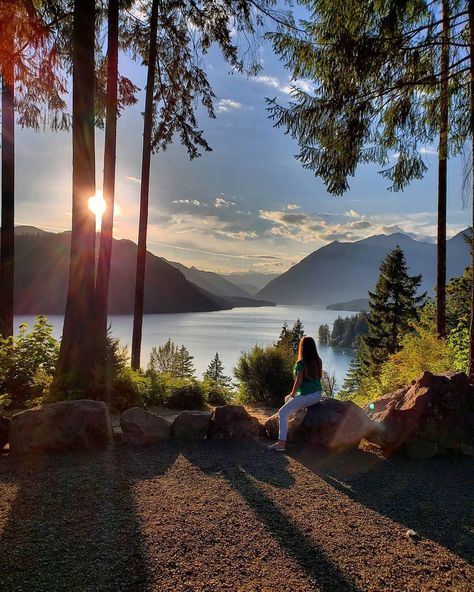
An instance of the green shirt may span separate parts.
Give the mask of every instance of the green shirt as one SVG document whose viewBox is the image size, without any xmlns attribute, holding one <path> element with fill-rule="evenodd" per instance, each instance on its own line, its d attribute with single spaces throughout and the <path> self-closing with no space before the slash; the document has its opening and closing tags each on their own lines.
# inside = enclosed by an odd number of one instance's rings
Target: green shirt
<svg viewBox="0 0 474 592">
<path fill-rule="evenodd" d="M 306 395 L 310 394 L 315 392 L 322 391 L 321 381 L 317 378 L 307 378 L 303 377 L 303 380 L 297 392 L 297 396 Z M 304 371 L 304 361 L 298 361 L 294 367 L 294 372 L 295 378 L 298 371 Z"/>
</svg>

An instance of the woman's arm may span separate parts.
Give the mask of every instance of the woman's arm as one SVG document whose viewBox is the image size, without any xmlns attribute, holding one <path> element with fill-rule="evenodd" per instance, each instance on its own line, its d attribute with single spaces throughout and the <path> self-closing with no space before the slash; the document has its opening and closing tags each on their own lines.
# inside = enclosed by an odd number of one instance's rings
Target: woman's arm
<svg viewBox="0 0 474 592">
<path fill-rule="evenodd" d="M 295 396 L 297 391 L 301 385 L 303 380 L 303 370 L 298 370 L 297 372 L 291 392 L 289 394 L 290 398 Z"/>
</svg>

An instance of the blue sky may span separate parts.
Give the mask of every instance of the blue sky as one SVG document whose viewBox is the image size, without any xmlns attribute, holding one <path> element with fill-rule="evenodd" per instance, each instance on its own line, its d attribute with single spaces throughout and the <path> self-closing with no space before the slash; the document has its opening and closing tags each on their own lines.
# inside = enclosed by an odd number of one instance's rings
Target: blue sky
<svg viewBox="0 0 474 592">
<path fill-rule="evenodd" d="M 255 79 L 233 73 L 214 49 L 205 58 L 207 71 L 216 96 L 217 120 L 210 120 L 201 112 L 200 125 L 214 151 L 190 162 L 178 142 L 152 158 L 150 201 L 149 250 L 171 260 L 218 272 L 257 271 L 280 273 L 316 249 L 333 240 L 354 241 L 375 234 L 402 231 L 422 240 L 433 240 L 436 232 L 436 146 L 425 146 L 424 154 L 429 170 L 424 180 L 415 182 L 403 192 L 394 193 L 387 190 L 388 183 L 379 175 L 375 166 L 360 167 L 349 191 L 342 197 L 330 197 L 321 181 L 304 169 L 294 157 L 299 147 L 281 130 L 274 129 L 267 115 L 265 97 L 277 97 L 281 105 L 289 101 L 291 84 L 289 76 L 268 45 L 262 44 L 261 55 L 263 70 Z M 28 224 L 55 231 L 71 228 L 71 134 L 18 130 L 16 158 L 17 184 L 17 224 Z M 139 188 L 144 93 L 140 91 L 138 104 L 126 110 L 119 119 L 116 194 L 120 212 L 115 221 L 115 238 L 137 239 Z M 463 208 L 462 189 L 462 162 L 458 159 L 450 162 L 448 232 L 450 236 L 469 225 L 470 205 Z M 142 90 L 145 85 L 145 70 L 123 55 L 120 67 Z M 101 188 L 103 133 L 97 131 L 97 187 Z"/>
</svg>

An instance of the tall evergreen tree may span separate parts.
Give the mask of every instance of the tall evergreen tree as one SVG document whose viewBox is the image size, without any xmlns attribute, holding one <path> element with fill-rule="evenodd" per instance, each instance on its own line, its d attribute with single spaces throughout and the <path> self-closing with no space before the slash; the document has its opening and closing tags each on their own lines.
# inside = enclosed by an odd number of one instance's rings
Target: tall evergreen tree
<svg viewBox="0 0 474 592">
<path fill-rule="evenodd" d="M 319 345 L 329 345 L 330 341 L 330 332 L 328 324 L 324 324 L 319 326 L 318 331 L 318 341 Z"/>
<path fill-rule="evenodd" d="M 335 321 L 334 321 L 332 330 L 331 335 L 331 345 L 336 347 L 342 345 L 344 341 L 345 333 L 344 319 L 339 315 Z"/>
<path fill-rule="evenodd" d="M 192 378 L 195 374 L 195 369 L 193 363 L 194 357 L 190 355 L 189 351 L 187 349 L 184 345 L 181 345 L 177 352 L 175 356 L 175 375 L 180 378 Z"/>
<path fill-rule="evenodd" d="M 216 352 L 215 357 L 211 361 L 208 366 L 208 367 L 203 376 L 204 379 L 209 381 L 221 387 L 229 387 L 231 383 L 231 378 L 224 374 L 224 368 L 221 360 L 219 356 L 218 352 Z"/>
<path fill-rule="evenodd" d="M 417 295 L 417 289 L 421 283 L 422 275 L 409 276 L 405 258 L 402 250 L 398 247 L 387 255 L 380 267 L 380 274 L 374 292 L 369 292 L 369 310 L 367 316 L 368 332 L 362 339 L 367 348 L 366 357 L 362 363 L 365 368 L 376 374 L 379 366 L 392 354 L 399 350 L 401 337 L 411 330 L 411 322 L 418 320 L 420 307 L 427 294 Z"/>
<path fill-rule="evenodd" d="M 1 228 L 0 251 L 0 336 L 7 337 L 13 335 L 14 291 L 14 277 L 15 145 L 15 112 L 18 116 L 18 123 L 23 127 L 31 127 L 38 129 L 41 123 L 46 123 L 45 112 L 49 112 L 50 116 L 49 122 L 53 130 L 67 126 L 64 113 L 66 105 L 60 95 L 66 89 L 59 71 L 59 57 L 55 47 L 52 31 L 32 1 L 20 0 L 16 2 L 0 2 L 0 74 L 2 83 L 1 126 Z"/>
<path fill-rule="evenodd" d="M 119 0 L 109 0 L 108 5 L 107 34 L 107 79 L 106 102 L 106 116 L 104 150 L 103 194 L 106 208 L 102 220 L 99 248 L 99 256 L 94 293 L 95 330 L 97 338 L 96 361 L 96 369 L 104 375 L 106 371 L 105 365 L 107 333 L 107 315 L 109 286 L 112 250 L 113 221 L 115 185 L 116 145 L 118 86 L 118 56 L 119 34 Z M 105 383 L 110 388 L 110 384 Z"/>
<path fill-rule="evenodd" d="M 427 169 L 420 148 L 438 138 L 437 320 L 438 335 L 445 336 L 446 231 L 447 157 L 459 151 L 470 132 L 465 115 L 469 110 L 468 99 L 469 94 L 466 76 L 472 47 L 467 41 L 466 18 L 469 2 L 420 0 L 374 3 L 369 1 L 329 2 L 322 0 L 305 0 L 305 4 L 313 16 L 301 24 L 302 31 L 273 34 L 274 47 L 296 77 L 306 77 L 315 82 L 313 94 L 296 88 L 289 107 L 282 107 L 272 101 L 271 110 L 277 126 L 282 126 L 296 138 L 301 149 L 298 157 L 304 165 L 322 177 L 331 193 L 340 194 L 348 188 L 347 178 L 353 175 L 358 163 L 375 162 L 383 167 L 382 174 L 392 181 L 394 190 L 402 189 L 413 179 L 420 179 Z M 397 164 L 389 167 L 391 153 L 398 153 Z"/>
<path fill-rule="evenodd" d="M 254 45 L 255 34 L 262 22 L 262 15 L 273 15 L 272 0 L 231 0 L 216 3 L 212 0 L 203 0 L 196 3 L 183 0 L 158 2 L 154 0 L 150 2 L 139 2 L 138 6 L 147 17 L 146 23 L 135 16 L 130 16 L 128 42 L 135 55 L 147 64 L 147 83 L 145 107 L 140 200 L 140 214 L 131 363 L 133 368 L 139 368 L 143 317 L 144 283 L 145 279 L 150 167 L 150 153 L 165 149 L 177 134 L 191 159 L 199 156 L 201 150 L 209 151 L 210 147 L 199 128 L 196 114 L 199 103 L 212 119 L 215 115 L 213 105 L 214 94 L 203 66 L 202 57 L 213 44 L 219 48 L 224 59 L 234 70 L 255 74 L 261 67 Z M 247 51 L 239 52 L 239 37 L 247 42 Z"/>
<path fill-rule="evenodd" d="M 73 95 L 73 120 L 72 124 L 73 142 L 72 226 L 68 288 L 62 340 L 56 374 L 54 388 L 79 391 L 86 389 L 91 383 L 94 365 L 94 349 L 90 344 L 95 339 L 93 322 L 95 271 L 95 217 L 88 207 L 88 199 L 95 194 L 95 142 L 94 125 L 95 103 L 95 58 L 94 54 L 95 40 L 96 9 L 94 0 L 75 0 L 72 41 Z"/>
</svg>

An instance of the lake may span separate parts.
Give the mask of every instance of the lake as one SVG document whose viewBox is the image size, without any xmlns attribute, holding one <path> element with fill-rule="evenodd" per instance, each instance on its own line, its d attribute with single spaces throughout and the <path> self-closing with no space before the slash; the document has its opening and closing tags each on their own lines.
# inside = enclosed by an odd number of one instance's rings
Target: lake
<svg viewBox="0 0 474 592">
<path fill-rule="evenodd" d="M 230 375 L 241 351 L 249 351 L 255 344 L 268 345 L 277 340 L 284 322 L 291 327 L 298 317 L 302 321 L 306 334 L 316 337 L 319 325 L 327 323 L 331 326 L 337 316 L 351 316 L 353 312 L 332 311 L 313 307 L 289 306 L 280 305 L 275 307 L 263 307 L 241 308 L 214 312 L 144 315 L 142 349 L 142 366 L 146 367 L 151 347 L 162 345 L 169 337 L 178 345 L 184 344 L 194 358 L 194 363 L 198 376 L 204 372 L 217 351 L 223 363 L 226 374 Z M 341 386 L 353 355 L 352 350 L 320 346 L 319 349 L 325 370 L 335 373 L 339 387 Z M 119 338 L 123 345 L 129 345 L 131 341 L 133 316 L 110 316 L 110 321 L 113 335 Z M 49 320 L 53 325 L 55 338 L 61 337 L 63 316 L 50 316 Z M 34 317 L 15 317 L 15 327 L 22 322 L 33 323 Z"/>
</svg>

